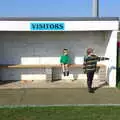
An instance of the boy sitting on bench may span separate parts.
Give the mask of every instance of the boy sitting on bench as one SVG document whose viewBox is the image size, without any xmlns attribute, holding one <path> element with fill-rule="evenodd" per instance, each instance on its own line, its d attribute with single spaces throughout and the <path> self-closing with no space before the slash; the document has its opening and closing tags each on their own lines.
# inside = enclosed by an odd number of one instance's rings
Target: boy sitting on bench
<svg viewBox="0 0 120 120">
<path fill-rule="evenodd" d="M 68 49 L 64 49 L 63 51 L 63 55 L 61 55 L 60 60 L 61 65 L 63 74 L 65 76 L 69 76 L 69 67 L 71 60 L 71 59 L 68 53 Z"/>
</svg>

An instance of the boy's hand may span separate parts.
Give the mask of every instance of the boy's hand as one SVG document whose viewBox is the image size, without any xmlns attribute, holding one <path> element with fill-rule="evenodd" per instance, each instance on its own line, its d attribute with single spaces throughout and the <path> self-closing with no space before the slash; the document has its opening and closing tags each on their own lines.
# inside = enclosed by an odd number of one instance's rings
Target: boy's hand
<svg viewBox="0 0 120 120">
<path fill-rule="evenodd" d="M 105 57 L 101 57 L 101 60 L 109 60 L 109 58 Z"/>
<path fill-rule="evenodd" d="M 105 60 L 109 60 L 109 58 L 105 58 Z"/>
<path fill-rule="evenodd" d="M 82 69 L 85 69 L 85 65 L 84 66 L 83 64 Z"/>
<path fill-rule="evenodd" d="M 82 66 L 82 69 L 85 69 L 86 65 L 85 61 Z"/>
</svg>

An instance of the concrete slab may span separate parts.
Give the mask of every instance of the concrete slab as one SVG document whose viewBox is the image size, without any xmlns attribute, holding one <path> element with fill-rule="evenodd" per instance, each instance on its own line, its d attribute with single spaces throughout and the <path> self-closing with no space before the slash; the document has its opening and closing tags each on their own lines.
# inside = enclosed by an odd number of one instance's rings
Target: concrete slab
<svg viewBox="0 0 120 120">
<path fill-rule="evenodd" d="M 13 89 L 28 88 L 86 88 L 87 86 L 86 81 L 83 82 L 83 80 L 73 80 L 75 81 L 69 80 L 59 80 L 57 81 L 52 82 L 48 81 L 22 81 L 21 83 L 21 81 L 6 83 L 0 85 L 0 89 Z M 104 84 L 104 87 L 108 87 L 105 81 L 98 81 L 94 80 L 93 83 L 93 87 L 103 86 Z"/>
<path fill-rule="evenodd" d="M 95 91 L 95 93 L 88 93 L 87 89 L 85 88 L 69 88 L 65 89 L 65 88 L 60 89 L 56 88 L 44 89 L 40 88 L 42 89 L 17 89 L 11 90 L 13 89 L 2 90 L 1 88 L 0 93 L 0 105 L 29 105 L 27 104 L 36 105 L 44 105 L 65 104 L 120 104 L 120 90 L 112 88 L 100 88 Z"/>
<path fill-rule="evenodd" d="M 9 89 L 5 90 L 5 89 L 2 90 L 1 88 L 0 93 L 0 105 L 14 105 L 19 104 L 22 96 L 24 92 L 23 90 L 19 90 L 15 89 L 17 90 L 13 89 L 15 90 Z"/>
</svg>

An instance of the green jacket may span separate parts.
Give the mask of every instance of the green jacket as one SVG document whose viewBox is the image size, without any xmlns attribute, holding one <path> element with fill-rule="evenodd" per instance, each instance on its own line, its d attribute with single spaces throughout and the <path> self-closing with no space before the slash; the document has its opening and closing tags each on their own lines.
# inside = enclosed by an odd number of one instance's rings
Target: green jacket
<svg viewBox="0 0 120 120">
<path fill-rule="evenodd" d="M 71 62 L 71 57 L 70 59 L 69 55 L 62 55 L 60 58 L 60 63 L 63 64 L 70 64 Z"/>
</svg>

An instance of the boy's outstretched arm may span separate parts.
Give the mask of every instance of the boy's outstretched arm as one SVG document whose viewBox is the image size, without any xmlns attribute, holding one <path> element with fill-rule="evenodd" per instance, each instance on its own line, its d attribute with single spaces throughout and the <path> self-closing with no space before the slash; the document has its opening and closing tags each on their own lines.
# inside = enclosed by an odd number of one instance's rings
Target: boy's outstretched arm
<svg viewBox="0 0 120 120">
<path fill-rule="evenodd" d="M 98 57 L 99 61 L 109 60 L 109 58 L 105 57 Z"/>
<path fill-rule="evenodd" d="M 93 54 L 92 56 L 94 57 L 99 61 L 109 60 L 109 58 L 105 57 L 100 57 L 96 55 Z"/>
</svg>

